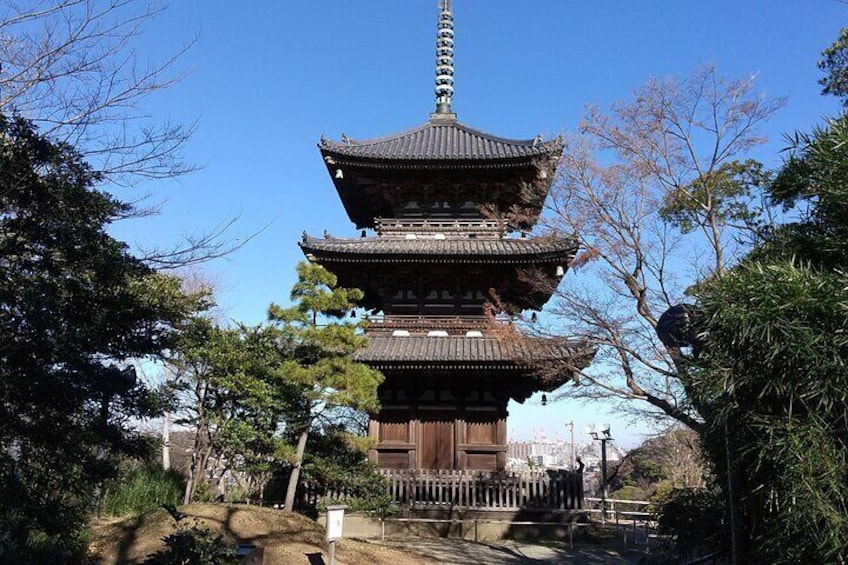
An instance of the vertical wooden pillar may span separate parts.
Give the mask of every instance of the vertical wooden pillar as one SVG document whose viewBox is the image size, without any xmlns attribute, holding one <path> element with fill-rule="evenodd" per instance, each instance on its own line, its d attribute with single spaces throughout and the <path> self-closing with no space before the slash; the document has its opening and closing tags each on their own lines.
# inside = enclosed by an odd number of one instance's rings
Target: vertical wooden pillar
<svg viewBox="0 0 848 565">
<path fill-rule="evenodd" d="M 415 447 L 409 451 L 409 468 L 414 469 L 421 469 L 421 464 L 420 454 L 421 452 L 421 430 L 420 421 L 416 414 L 409 419 L 409 440 Z"/>
<path fill-rule="evenodd" d="M 456 416 L 454 421 L 455 433 L 455 469 L 465 470 L 467 467 L 467 455 L 464 449 L 460 449 L 460 446 L 467 444 L 467 429 L 464 408 L 458 407 Z"/>
<path fill-rule="evenodd" d="M 496 434 L 495 443 L 499 446 L 506 446 L 507 442 L 507 426 L 505 411 L 499 415 L 496 427 Z M 506 470 L 507 454 L 505 451 L 497 451 L 497 471 L 501 472 Z"/>
</svg>

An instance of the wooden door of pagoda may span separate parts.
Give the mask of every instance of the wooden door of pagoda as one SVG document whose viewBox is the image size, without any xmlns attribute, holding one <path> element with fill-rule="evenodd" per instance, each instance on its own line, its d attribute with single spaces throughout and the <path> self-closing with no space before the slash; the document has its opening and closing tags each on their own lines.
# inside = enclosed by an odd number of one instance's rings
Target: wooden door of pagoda
<svg viewBox="0 0 848 565">
<path fill-rule="evenodd" d="M 454 420 L 446 418 L 434 418 L 422 419 L 420 426 L 421 434 L 420 439 L 421 469 L 453 469 L 455 464 L 454 431 Z"/>
</svg>

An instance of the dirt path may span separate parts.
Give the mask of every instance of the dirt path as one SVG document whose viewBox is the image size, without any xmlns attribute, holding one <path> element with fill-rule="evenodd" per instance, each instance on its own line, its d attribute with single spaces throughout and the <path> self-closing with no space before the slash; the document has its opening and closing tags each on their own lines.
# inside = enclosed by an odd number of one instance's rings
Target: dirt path
<svg viewBox="0 0 848 565">
<path fill-rule="evenodd" d="M 414 553 L 426 559 L 433 559 L 440 563 L 451 564 L 500 565 L 583 564 L 589 565 L 604 564 L 626 565 L 637 564 L 642 555 L 639 551 L 620 551 L 597 548 L 576 548 L 572 550 L 565 546 L 551 546 L 511 542 L 492 542 L 478 543 L 456 539 L 444 539 L 407 538 L 400 540 L 388 540 L 384 542 L 370 542 L 375 545 L 391 547 L 407 553 Z"/>
</svg>

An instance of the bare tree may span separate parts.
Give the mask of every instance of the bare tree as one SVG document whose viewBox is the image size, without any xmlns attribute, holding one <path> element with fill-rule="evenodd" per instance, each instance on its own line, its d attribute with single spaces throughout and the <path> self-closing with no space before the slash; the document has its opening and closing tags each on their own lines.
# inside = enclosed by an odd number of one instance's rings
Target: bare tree
<svg viewBox="0 0 848 565">
<path fill-rule="evenodd" d="M 162 9 L 162 5 L 141 0 L 13 0 L 0 3 L 0 112 L 19 114 L 32 121 L 52 139 L 72 144 L 108 183 L 131 187 L 144 180 L 172 178 L 194 171 L 197 167 L 183 158 L 182 150 L 194 131 L 195 123 L 179 124 L 147 115 L 143 103 L 153 94 L 173 86 L 181 79 L 176 64 L 197 38 L 189 37 L 184 45 L 163 60 L 151 62 L 136 50 L 135 41 Z M 140 249 L 139 254 L 151 266 L 158 269 L 181 268 L 224 256 L 240 248 L 265 228 L 236 240 L 229 235 L 238 218 L 236 214 L 210 229 L 186 235 L 181 242 L 165 248 Z M 146 195 L 136 200 L 125 215 L 136 217 L 159 213 L 159 206 L 150 204 Z"/>
<path fill-rule="evenodd" d="M 649 81 L 627 102 L 614 104 L 608 112 L 590 107 L 577 135 L 566 138 L 564 155 L 553 188 L 544 228 L 555 234 L 578 237 L 582 251 L 574 261 L 573 272 L 557 288 L 549 323 L 535 325 L 539 333 L 585 338 L 599 349 L 592 367 L 580 373 L 579 387 L 563 395 L 619 399 L 624 410 L 663 419 L 670 417 L 698 430 L 701 421 L 690 405 L 678 370 L 679 350 L 662 345 L 654 334 L 658 319 L 667 308 L 682 301 L 685 288 L 707 273 L 721 272 L 740 250 L 740 236 L 757 215 L 757 181 L 762 175 L 759 164 L 745 159 L 747 151 L 764 141 L 757 127 L 783 105 L 783 100 L 760 96 L 753 90 L 753 78 L 731 80 L 721 77 L 713 67 L 704 67 L 688 77 Z"/>
<path fill-rule="evenodd" d="M 70 143 L 113 182 L 128 184 L 147 178 L 169 178 L 194 170 L 181 157 L 181 150 L 194 128 L 154 119 L 144 113 L 141 103 L 151 94 L 171 86 L 180 78 L 173 66 L 193 41 L 163 61 L 152 63 L 143 60 L 133 45 L 141 30 L 160 10 L 159 6 L 130 0 L 36 0 L 6 3 L 0 10 L 0 59 L 3 63 L 0 79 L 0 110 L 17 112 L 33 121 L 50 137 Z"/>
<path fill-rule="evenodd" d="M 693 430 L 680 426 L 674 426 L 659 439 L 662 450 L 659 455 L 665 473 L 674 488 L 703 488 L 706 484 L 707 470 L 699 436 Z"/>
</svg>

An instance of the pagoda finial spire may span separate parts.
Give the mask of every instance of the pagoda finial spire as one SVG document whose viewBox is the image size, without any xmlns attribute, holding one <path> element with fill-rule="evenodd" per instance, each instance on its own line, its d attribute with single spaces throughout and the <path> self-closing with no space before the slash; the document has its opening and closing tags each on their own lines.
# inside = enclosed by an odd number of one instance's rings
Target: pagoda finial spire
<svg viewBox="0 0 848 565">
<path fill-rule="evenodd" d="M 440 0 L 440 9 L 437 32 L 436 67 L 435 92 L 436 96 L 436 111 L 433 117 L 456 117 L 452 112 L 451 105 L 454 89 L 454 26 L 451 0 Z"/>
</svg>

